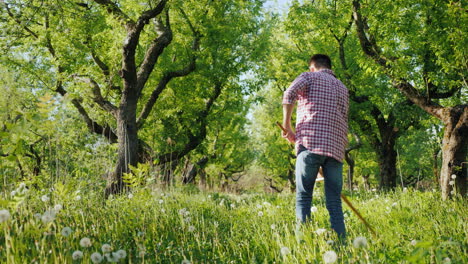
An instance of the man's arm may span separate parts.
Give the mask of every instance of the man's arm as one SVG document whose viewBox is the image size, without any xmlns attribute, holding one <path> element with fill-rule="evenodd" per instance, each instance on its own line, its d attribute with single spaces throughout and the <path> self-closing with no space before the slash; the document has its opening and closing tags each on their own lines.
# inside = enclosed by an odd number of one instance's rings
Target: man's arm
<svg viewBox="0 0 468 264">
<path fill-rule="evenodd" d="M 286 132 L 282 131 L 282 137 L 287 139 L 289 142 L 294 143 L 295 143 L 295 134 L 293 130 L 292 129 L 291 122 L 291 118 L 294 107 L 294 104 L 283 104 L 283 127 L 288 131 Z"/>
</svg>

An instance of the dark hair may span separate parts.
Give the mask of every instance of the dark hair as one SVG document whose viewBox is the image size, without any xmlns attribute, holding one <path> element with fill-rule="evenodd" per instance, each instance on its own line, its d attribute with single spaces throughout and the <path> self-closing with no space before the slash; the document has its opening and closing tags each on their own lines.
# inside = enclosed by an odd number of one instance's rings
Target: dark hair
<svg viewBox="0 0 468 264">
<path fill-rule="evenodd" d="M 309 61 L 309 66 L 313 63 L 316 68 L 324 68 L 331 69 L 331 60 L 329 56 L 322 54 L 316 54 L 312 56 Z"/>
</svg>

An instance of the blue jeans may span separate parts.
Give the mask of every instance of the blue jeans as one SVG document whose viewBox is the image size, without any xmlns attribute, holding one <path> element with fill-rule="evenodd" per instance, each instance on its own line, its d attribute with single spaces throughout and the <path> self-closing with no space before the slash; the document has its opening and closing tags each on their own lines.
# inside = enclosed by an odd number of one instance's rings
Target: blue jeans
<svg viewBox="0 0 468 264">
<path fill-rule="evenodd" d="M 344 222 L 341 199 L 342 181 L 342 175 L 343 163 L 340 162 L 333 158 L 312 153 L 300 144 L 296 162 L 296 216 L 303 224 L 311 218 L 311 206 L 314 186 L 319 168 L 322 167 L 324 179 L 325 189 L 326 207 L 329 212 L 331 227 L 337 233 L 339 238 L 344 240 L 346 236 L 346 232 Z"/>
</svg>

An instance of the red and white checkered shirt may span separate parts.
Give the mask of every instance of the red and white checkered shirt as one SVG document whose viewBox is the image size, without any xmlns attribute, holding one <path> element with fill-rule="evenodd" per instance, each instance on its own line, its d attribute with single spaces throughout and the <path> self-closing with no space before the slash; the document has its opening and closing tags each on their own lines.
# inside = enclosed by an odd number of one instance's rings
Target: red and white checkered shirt
<svg viewBox="0 0 468 264">
<path fill-rule="evenodd" d="M 345 148 L 348 142 L 347 138 L 348 126 L 348 110 L 349 104 L 348 91 L 344 84 L 336 78 L 332 70 L 328 69 L 322 69 L 315 72 L 305 72 L 298 76 L 290 86 L 284 93 L 282 104 L 293 104 L 297 100 L 298 102 L 296 124 L 296 152 L 301 144 L 313 153 L 334 158 L 343 163 Z"/>
</svg>

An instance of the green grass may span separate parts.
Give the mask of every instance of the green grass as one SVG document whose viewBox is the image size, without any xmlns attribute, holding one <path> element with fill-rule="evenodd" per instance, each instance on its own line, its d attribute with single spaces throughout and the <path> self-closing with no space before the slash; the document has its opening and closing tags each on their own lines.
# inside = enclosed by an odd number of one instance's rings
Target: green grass
<svg viewBox="0 0 468 264">
<path fill-rule="evenodd" d="M 132 199 L 126 195 L 105 200 L 96 192 L 83 189 L 78 194 L 72 186 L 55 185 L 53 192 L 31 190 L 25 195 L 2 194 L 0 209 L 7 209 L 11 215 L 8 220 L 0 224 L 0 263 L 91 263 L 90 255 L 94 252 L 100 252 L 103 244 L 111 244 L 113 251 L 124 249 L 127 256 L 118 263 L 182 263 L 183 259 L 194 263 L 323 263 L 323 253 L 333 249 L 338 255 L 337 263 L 450 263 L 468 263 L 468 216 L 466 200 L 441 201 L 440 194 L 435 192 L 401 191 L 381 194 L 358 192 L 348 197 L 378 233 L 374 238 L 354 214 L 344 205 L 346 217 L 345 221 L 348 233 L 348 244 L 338 249 L 326 242 L 337 238 L 328 225 L 328 214 L 325 208 L 320 185 L 314 199 L 314 204 L 318 209 L 313 215 L 313 220 L 297 233 L 294 212 L 294 194 L 272 195 L 258 194 L 233 195 L 218 193 L 201 193 L 188 188 L 168 192 L 146 189 L 134 191 Z M 61 204 L 64 208 L 58 212 L 52 222 L 45 224 L 35 215 L 53 209 L 56 204 Z M 361 235 L 367 239 L 367 248 L 353 248 L 353 239 Z M 85 237 L 90 238 L 92 245 L 88 248 L 80 247 L 80 240 Z M 72 260 L 72 253 L 77 250 L 82 251 L 84 256 L 79 260 Z M 74 231 L 67 238 L 61 234 L 63 227 L 69 227 Z M 325 227 L 328 231 L 319 235 L 313 231 Z M 43 202 L 40 197 L 46 193 L 50 201 Z M 285 252 L 290 254 L 281 255 L 282 247 Z M 81 200 L 76 200 L 77 195 L 81 196 Z"/>
</svg>

